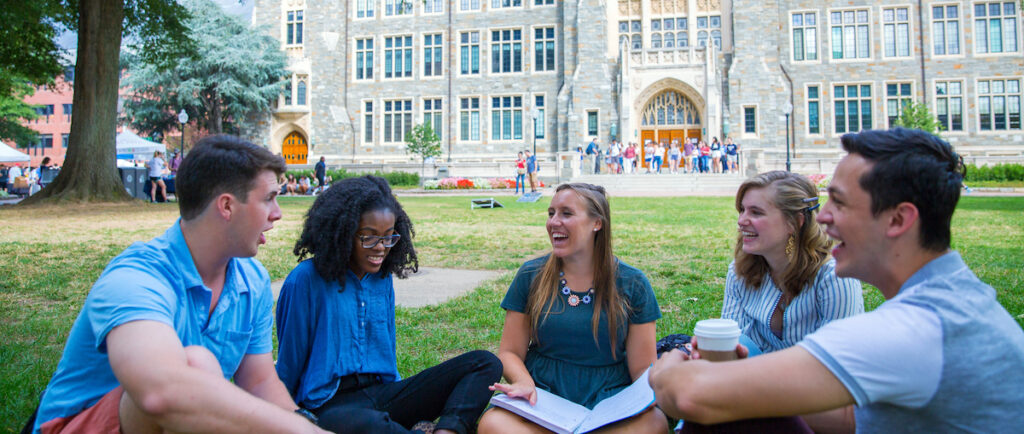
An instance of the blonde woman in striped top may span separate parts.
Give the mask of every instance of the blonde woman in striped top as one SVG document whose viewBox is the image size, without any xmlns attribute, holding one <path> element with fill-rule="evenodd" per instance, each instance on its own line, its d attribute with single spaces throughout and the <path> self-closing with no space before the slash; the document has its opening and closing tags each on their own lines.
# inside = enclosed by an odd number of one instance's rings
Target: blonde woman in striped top
<svg viewBox="0 0 1024 434">
<path fill-rule="evenodd" d="M 774 171 L 761 174 L 745 181 L 738 190 L 735 203 L 738 213 L 738 232 L 733 262 L 729 267 L 725 289 L 722 317 L 736 320 L 743 334 L 739 340 L 752 356 L 789 348 L 828 322 L 864 312 L 861 282 L 855 279 L 838 278 L 835 273 L 835 261 L 829 256 L 833 243 L 815 219 L 819 205 L 818 191 L 815 185 L 804 176 L 784 171 Z M 855 428 L 852 405 L 838 409 L 801 416 L 804 422 L 815 432 L 852 432 Z"/>
<path fill-rule="evenodd" d="M 743 333 L 741 340 L 753 355 L 787 348 L 828 322 L 864 312 L 861 283 L 855 279 L 837 278 L 834 271 L 834 262 L 829 254 L 833 243 L 815 220 L 818 207 L 818 189 L 805 176 L 783 171 L 774 171 L 761 174 L 744 182 L 737 192 L 738 232 L 733 262 L 729 267 L 725 290 L 722 317 L 737 320 Z"/>
</svg>

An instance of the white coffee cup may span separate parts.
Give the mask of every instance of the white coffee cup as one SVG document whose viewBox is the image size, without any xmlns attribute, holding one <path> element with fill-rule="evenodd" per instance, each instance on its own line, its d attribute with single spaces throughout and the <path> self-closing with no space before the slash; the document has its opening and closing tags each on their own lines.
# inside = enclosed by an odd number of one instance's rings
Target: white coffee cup
<svg viewBox="0 0 1024 434">
<path fill-rule="evenodd" d="M 729 319 L 716 318 L 699 321 L 695 326 L 694 335 L 698 341 L 698 348 L 702 358 L 712 361 L 735 360 L 737 356 L 735 351 L 741 332 L 736 321 Z"/>
</svg>

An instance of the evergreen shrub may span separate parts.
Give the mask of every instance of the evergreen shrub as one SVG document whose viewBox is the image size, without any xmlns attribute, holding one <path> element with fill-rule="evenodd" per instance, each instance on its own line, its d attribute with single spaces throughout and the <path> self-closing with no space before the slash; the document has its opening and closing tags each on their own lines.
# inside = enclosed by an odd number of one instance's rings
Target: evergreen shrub
<svg viewBox="0 0 1024 434">
<path fill-rule="evenodd" d="M 372 175 L 385 178 L 391 186 L 418 186 L 420 177 L 419 174 L 408 172 L 385 172 L 375 171 Z M 330 169 L 326 171 L 326 175 L 330 177 L 335 181 L 346 178 L 362 176 L 368 173 L 360 173 L 350 172 L 344 169 Z M 308 176 L 311 181 L 315 181 L 314 171 L 311 169 L 303 169 L 301 170 L 289 170 L 286 175 L 293 175 L 297 180 L 302 176 Z"/>
<path fill-rule="evenodd" d="M 1024 165 L 1016 164 L 1000 164 L 993 166 L 976 166 L 972 164 L 967 165 L 966 172 L 965 182 L 990 181 L 1024 181 Z"/>
</svg>

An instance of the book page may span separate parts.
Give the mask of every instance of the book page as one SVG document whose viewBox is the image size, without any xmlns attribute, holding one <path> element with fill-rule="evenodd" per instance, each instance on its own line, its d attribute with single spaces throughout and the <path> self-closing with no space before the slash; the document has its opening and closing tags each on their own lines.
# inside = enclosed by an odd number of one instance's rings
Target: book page
<svg viewBox="0 0 1024 434">
<path fill-rule="evenodd" d="M 649 367 L 633 384 L 614 395 L 603 400 L 596 405 L 585 420 L 575 432 L 580 433 L 585 433 L 599 428 L 605 425 L 637 415 L 652 405 L 655 399 L 654 394 L 648 382 Z"/>
<path fill-rule="evenodd" d="M 546 429 L 562 434 L 572 434 L 575 429 L 586 417 L 589 412 L 587 408 L 560 397 L 537 387 L 536 391 L 538 396 L 536 405 L 531 406 L 527 400 L 509 397 L 504 394 L 499 394 L 492 397 L 490 401 L 493 405 L 506 409 L 538 424 Z"/>
</svg>

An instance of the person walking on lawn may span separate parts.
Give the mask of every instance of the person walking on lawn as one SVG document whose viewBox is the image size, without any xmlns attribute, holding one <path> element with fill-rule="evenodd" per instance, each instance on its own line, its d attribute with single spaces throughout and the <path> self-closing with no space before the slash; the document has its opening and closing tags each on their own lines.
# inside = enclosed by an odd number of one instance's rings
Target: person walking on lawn
<svg viewBox="0 0 1024 434">
<path fill-rule="evenodd" d="M 317 181 L 316 193 L 322 193 L 325 188 L 326 169 L 325 158 L 324 156 L 321 156 L 318 162 L 315 166 L 314 171 L 315 176 Z"/>
</svg>

